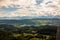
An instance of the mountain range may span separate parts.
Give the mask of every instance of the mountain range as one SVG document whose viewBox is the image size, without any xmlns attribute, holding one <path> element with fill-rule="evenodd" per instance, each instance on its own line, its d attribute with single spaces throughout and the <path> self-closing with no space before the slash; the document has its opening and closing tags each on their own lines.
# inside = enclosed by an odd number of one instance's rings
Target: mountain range
<svg viewBox="0 0 60 40">
<path fill-rule="evenodd" d="M 45 24 L 49 24 L 60 25 L 60 18 L 54 17 L 50 18 L 52 17 L 37 17 L 39 18 L 35 17 L 37 18 L 25 19 L 0 19 L 0 23 L 9 24 L 14 24 L 27 25 L 38 25 Z"/>
</svg>

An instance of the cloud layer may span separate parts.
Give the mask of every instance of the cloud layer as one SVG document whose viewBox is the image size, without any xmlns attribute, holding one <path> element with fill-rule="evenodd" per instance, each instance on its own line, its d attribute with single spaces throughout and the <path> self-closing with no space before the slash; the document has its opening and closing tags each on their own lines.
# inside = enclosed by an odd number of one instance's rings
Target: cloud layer
<svg viewBox="0 0 60 40">
<path fill-rule="evenodd" d="M 60 16 L 60 0 L 0 0 L 0 17 L 12 17 L 10 18 L 19 16 L 21 17 L 22 16 L 33 16 L 31 17 L 36 16 Z"/>
</svg>

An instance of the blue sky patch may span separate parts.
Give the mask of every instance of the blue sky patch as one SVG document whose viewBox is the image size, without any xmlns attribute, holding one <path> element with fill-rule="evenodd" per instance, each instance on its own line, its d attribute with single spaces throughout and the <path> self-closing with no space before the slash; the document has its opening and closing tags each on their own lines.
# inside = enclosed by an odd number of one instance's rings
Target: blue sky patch
<svg viewBox="0 0 60 40">
<path fill-rule="evenodd" d="M 40 5 L 44 0 L 36 0 L 36 5 Z"/>
<path fill-rule="evenodd" d="M 16 7 L 12 8 L 12 7 L 7 8 L 3 6 L 4 7 L 0 8 L 0 11 L 11 12 L 15 11 L 19 9 L 23 9 L 21 8 L 14 8 Z"/>
</svg>

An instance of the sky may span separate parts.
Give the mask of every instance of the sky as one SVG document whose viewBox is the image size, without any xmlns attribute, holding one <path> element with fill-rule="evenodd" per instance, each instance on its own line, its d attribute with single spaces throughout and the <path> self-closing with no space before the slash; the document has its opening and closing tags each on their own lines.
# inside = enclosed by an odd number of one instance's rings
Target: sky
<svg viewBox="0 0 60 40">
<path fill-rule="evenodd" d="M 28 16 L 31 18 L 43 16 L 48 16 L 46 17 L 51 16 L 60 16 L 60 0 L 0 0 L 0 18 L 15 18 L 22 17 L 22 18 L 24 17 L 28 18 Z"/>
</svg>

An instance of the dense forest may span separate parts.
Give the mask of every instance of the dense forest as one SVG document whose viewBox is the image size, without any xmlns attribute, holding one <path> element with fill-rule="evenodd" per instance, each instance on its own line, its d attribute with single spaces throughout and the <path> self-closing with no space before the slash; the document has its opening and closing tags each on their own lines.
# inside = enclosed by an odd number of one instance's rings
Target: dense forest
<svg viewBox="0 0 60 40">
<path fill-rule="evenodd" d="M 55 40 L 56 36 L 56 32 L 57 30 L 56 26 L 52 25 L 48 25 L 40 26 L 26 26 L 18 28 L 13 25 L 5 24 L 0 24 L 0 40 Z"/>
</svg>

